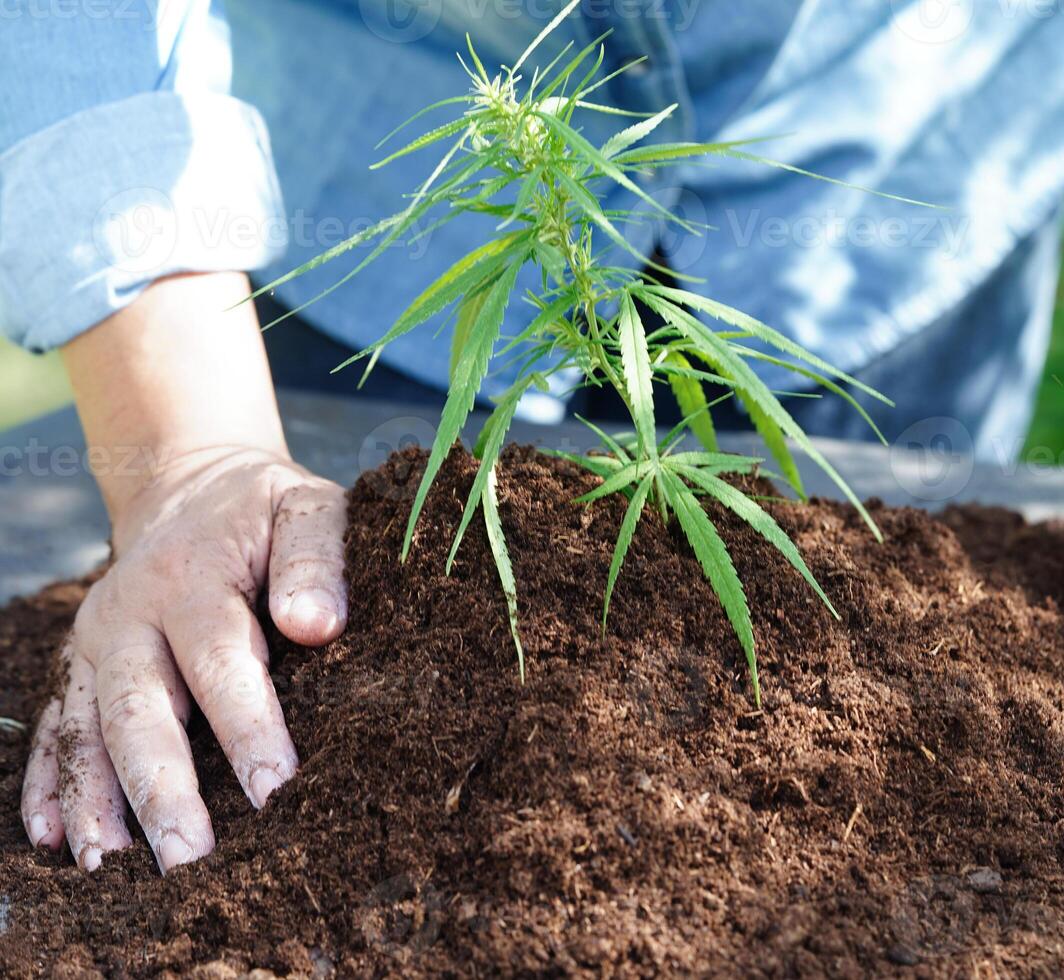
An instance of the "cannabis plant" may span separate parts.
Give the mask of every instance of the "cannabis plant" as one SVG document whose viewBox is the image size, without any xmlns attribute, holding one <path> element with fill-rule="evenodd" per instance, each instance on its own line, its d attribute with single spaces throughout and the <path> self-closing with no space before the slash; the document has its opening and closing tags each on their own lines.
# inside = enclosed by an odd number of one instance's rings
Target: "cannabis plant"
<svg viewBox="0 0 1064 980">
<path fill-rule="evenodd" d="M 520 72 L 545 39 L 580 1 L 572 0 L 511 66 L 489 76 L 467 35 L 471 91 L 430 105 L 417 115 L 452 105 L 459 114 L 392 153 L 373 167 L 444 142 L 446 150 L 403 209 L 263 288 L 271 289 L 364 243 L 374 243 L 367 255 L 330 290 L 354 276 L 425 220 L 430 230 L 467 213 L 497 217 L 497 234 L 462 258 L 417 296 L 381 338 L 338 367 L 366 358 L 368 374 L 387 344 L 448 309 L 454 319 L 449 389 L 435 439 L 407 523 L 401 557 L 406 558 L 428 492 L 466 422 L 493 360 L 516 359 L 516 378 L 483 425 L 473 450 L 480 464 L 447 560 L 448 572 L 476 510 L 481 509 L 505 596 L 522 678 L 525 666 L 518 630 L 516 587 L 498 511 L 495 483 L 497 461 L 520 399 L 533 386 L 546 391 L 551 374 L 576 368 L 584 385 L 610 385 L 630 412 L 633 438 L 616 439 L 592 425 L 610 455 L 565 455 L 603 480 L 581 503 L 620 493 L 628 499 L 605 585 L 602 621 L 605 630 L 612 594 L 638 523 L 649 506 L 666 521 L 676 519 L 725 611 L 747 659 L 755 700 L 760 701 L 751 617 L 742 583 L 702 498 L 712 498 L 747 522 L 777 548 L 836 616 L 835 610 L 792 542 L 768 512 L 724 477 L 752 472 L 762 460 L 719 451 L 706 385 L 719 386 L 742 402 L 786 482 L 803 498 L 802 482 L 787 442 L 788 437 L 831 477 L 879 538 L 879 531 L 860 502 L 750 365 L 754 360 L 780 365 L 846 399 L 872 424 L 866 413 L 839 382 L 888 400 L 750 316 L 698 293 L 665 284 L 686 279 L 633 249 L 618 225 L 655 216 L 696 234 L 697 229 L 656 202 L 634 177 L 709 153 L 797 169 L 747 154 L 738 143 L 644 143 L 677 106 L 650 115 L 621 111 L 591 98 L 619 71 L 601 78 L 605 34 L 579 51 L 571 45 L 526 80 Z M 521 268 L 530 262 L 538 269 L 540 289 L 523 297 L 531 312 L 518 336 L 501 338 L 502 324 Z M 635 118 L 598 147 L 584 137 L 573 118 L 584 111 Z M 672 390 L 684 419 L 660 441 L 655 422 L 656 388 Z M 618 184 L 642 201 L 646 213 L 606 211 L 601 203 L 603 185 Z M 689 430 L 701 445 L 696 451 L 681 448 L 681 439 Z M 619 251 L 634 261 L 625 267 L 608 260 Z M 646 310 L 657 316 L 652 329 L 643 327 Z"/>
</svg>

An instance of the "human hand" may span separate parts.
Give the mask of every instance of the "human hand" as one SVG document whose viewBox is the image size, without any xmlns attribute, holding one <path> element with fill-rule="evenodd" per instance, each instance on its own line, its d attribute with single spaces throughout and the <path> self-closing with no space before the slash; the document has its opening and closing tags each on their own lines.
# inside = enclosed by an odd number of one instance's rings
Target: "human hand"
<svg viewBox="0 0 1064 980">
<path fill-rule="evenodd" d="M 338 637 L 346 622 L 346 590 L 343 579 L 344 492 L 338 485 L 315 477 L 286 458 L 255 450 L 225 449 L 196 452 L 169 463 L 153 485 L 142 490 L 115 525 L 116 562 L 86 595 L 62 654 L 65 666 L 64 687 L 43 713 L 26 771 L 21 812 L 32 844 L 58 848 L 65 836 L 80 867 L 94 871 L 104 853 L 132 843 L 125 821 L 127 800 L 163 871 L 208 854 L 215 844 L 210 818 L 201 796 L 184 726 L 193 700 L 200 706 L 253 806 L 262 807 L 270 793 L 293 775 L 299 762 L 269 675 L 266 642 L 253 610 L 258 593 L 268 581 L 270 614 L 281 632 L 297 643 L 319 645 Z"/>
</svg>

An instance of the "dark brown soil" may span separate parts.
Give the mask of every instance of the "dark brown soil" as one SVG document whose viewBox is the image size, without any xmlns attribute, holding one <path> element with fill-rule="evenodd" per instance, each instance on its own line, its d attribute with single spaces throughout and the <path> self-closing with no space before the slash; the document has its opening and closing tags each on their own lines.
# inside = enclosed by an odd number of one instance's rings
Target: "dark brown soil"
<svg viewBox="0 0 1064 980">
<path fill-rule="evenodd" d="M 273 636 L 277 685 L 304 764 L 301 773 L 258 814 L 252 813 L 201 718 L 189 730 L 219 840 L 213 857 L 161 879 L 142 842 L 85 876 L 64 856 L 30 852 L 17 809 L 27 736 L 0 736 L 0 976 L 237 976 L 255 968 L 298 977 L 388 975 L 801 976 L 1059 976 L 1064 970 L 1064 617 L 1064 525 L 1029 526 L 1003 510 L 957 509 L 939 521 L 919 511 L 873 508 L 887 541 L 878 547 L 850 509 L 833 503 L 774 507 L 843 615 L 835 623 L 794 572 L 744 527 L 719 514 L 754 611 L 766 705 L 754 712 L 738 647 L 692 556 L 655 517 L 643 521 L 617 588 L 607 638 L 599 636 L 600 603 L 621 502 L 581 507 L 570 502 L 595 480 L 569 465 L 513 449 L 501 473 L 501 508 L 518 579 L 529 677 L 521 687 L 496 576 L 479 522 L 472 527 L 451 578 L 441 569 L 475 464 L 454 452 L 421 523 L 411 562 L 396 562 L 409 501 L 423 458 L 411 451 L 361 480 L 351 494 L 349 550 L 351 627 L 324 650 L 303 651 Z M 64 584 L 0 613 L 0 715 L 30 722 L 45 690 L 49 659 L 81 596 L 81 586 Z"/>
</svg>

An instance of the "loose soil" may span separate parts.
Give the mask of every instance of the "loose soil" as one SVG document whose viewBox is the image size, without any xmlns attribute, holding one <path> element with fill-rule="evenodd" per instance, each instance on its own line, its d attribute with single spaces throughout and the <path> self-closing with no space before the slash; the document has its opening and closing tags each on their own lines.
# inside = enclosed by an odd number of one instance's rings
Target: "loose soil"
<svg viewBox="0 0 1064 980">
<path fill-rule="evenodd" d="M 409 450 L 360 480 L 349 496 L 350 629 L 328 648 L 304 651 L 271 634 L 276 683 L 303 762 L 301 773 L 258 814 L 251 811 L 202 719 L 192 719 L 190 735 L 219 843 L 211 858 L 161 879 L 143 841 L 86 876 L 64 855 L 30 852 L 17 814 L 27 735 L 0 734 L 0 976 L 180 976 L 604 976 L 1060 976 L 1064 970 L 1064 617 L 1064 524 L 1030 526 L 1006 511 L 965 508 L 941 516 L 871 504 L 887 542 L 878 546 L 849 507 L 827 502 L 771 506 L 842 613 L 836 623 L 791 568 L 744 526 L 714 511 L 748 589 L 759 647 L 765 709 L 754 711 L 737 642 L 685 544 L 654 516 L 643 520 L 618 584 L 605 639 L 599 625 L 602 592 L 623 502 L 571 503 L 596 480 L 571 465 L 515 448 L 505 456 L 500 482 L 501 511 L 515 565 L 529 680 L 521 687 L 496 575 L 479 521 L 472 527 L 449 579 L 442 567 L 476 464 L 453 452 L 422 519 L 410 562 L 398 564 L 401 535 L 424 456 Z M 84 583 L 59 585 L 0 612 L 0 715 L 30 723 L 47 689 L 50 659 L 84 591 Z"/>
</svg>

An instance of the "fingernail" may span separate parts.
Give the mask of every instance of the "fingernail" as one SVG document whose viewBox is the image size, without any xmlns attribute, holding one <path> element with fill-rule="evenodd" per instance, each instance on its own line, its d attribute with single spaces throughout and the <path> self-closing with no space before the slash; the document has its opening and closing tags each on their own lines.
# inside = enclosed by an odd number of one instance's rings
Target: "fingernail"
<svg viewBox="0 0 1064 980">
<path fill-rule="evenodd" d="M 324 589 L 312 588 L 297 593 L 292 600 L 287 614 L 306 628 L 315 628 L 323 633 L 328 633 L 335 629 L 339 616 L 336 598 Z"/>
<path fill-rule="evenodd" d="M 275 769 L 264 767 L 257 770 L 250 779 L 250 786 L 252 799 L 257 808 L 262 808 L 271 794 L 285 782 Z"/>
<path fill-rule="evenodd" d="M 38 847 L 49 831 L 49 824 L 45 817 L 39 813 L 35 813 L 29 818 L 28 825 L 29 836 L 34 847 Z"/>
<path fill-rule="evenodd" d="M 88 872 L 92 872 L 98 869 L 102 860 L 102 850 L 99 846 L 90 845 L 82 849 L 79 863 L 84 870 Z"/>
<path fill-rule="evenodd" d="M 164 837 L 159 844 L 157 853 L 160 866 L 164 873 L 179 865 L 187 863 L 193 859 L 193 852 L 187 843 L 179 834 L 171 832 Z"/>
</svg>

